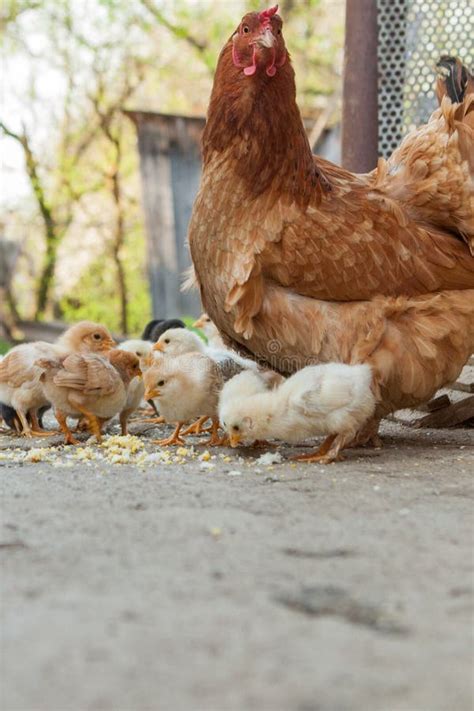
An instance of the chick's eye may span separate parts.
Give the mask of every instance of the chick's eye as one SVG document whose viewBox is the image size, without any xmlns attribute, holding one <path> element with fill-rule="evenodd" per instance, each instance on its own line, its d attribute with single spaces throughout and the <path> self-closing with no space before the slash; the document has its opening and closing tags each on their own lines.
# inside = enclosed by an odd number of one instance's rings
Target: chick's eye
<svg viewBox="0 0 474 711">
<path fill-rule="evenodd" d="M 242 31 L 244 34 L 248 34 L 250 31 L 249 27 L 246 25 L 245 25 L 242 27 Z"/>
<path fill-rule="evenodd" d="M 277 35 L 281 35 L 281 29 L 280 27 L 277 31 Z"/>
<path fill-rule="evenodd" d="M 239 431 L 239 429 L 240 429 L 238 425 L 235 425 L 231 428 L 235 431 Z"/>
<path fill-rule="evenodd" d="M 170 339 L 165 339 L 165 343 L 168 344 L 170 343 Z"/>
<path fill-rule="evenodd" d="M 98 341 L 101 340 L 102 336 L 98 333 L 97 333 L 93 334 L 93 336 L 94 340 Z"/>
<path fill-rule="evenodd" d="M 160 380 L 157 384 L 159 385 L 157 386 L 162 386 L 166 383 L 165 382 L 164 380 Z"/>
</svg>

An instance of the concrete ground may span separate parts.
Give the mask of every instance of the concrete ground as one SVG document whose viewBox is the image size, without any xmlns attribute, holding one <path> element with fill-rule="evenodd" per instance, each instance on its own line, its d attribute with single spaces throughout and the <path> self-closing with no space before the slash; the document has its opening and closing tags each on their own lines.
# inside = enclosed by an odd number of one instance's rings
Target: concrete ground
<svg viewBox="0 0 474 711">
<path fill-rule="evenodd" d="M 261 452 L 253 450 L 201 453 L 203 449 L 162 456 L 148 440 L 124 451 L 115 439 L 104 448 L 84 448 L 74 451 L 49 447 L 57 440 L 26 443 L 0 435 L 0 473 L 3 489 L 0 553 L 3 562 L 1 676 L 3 710 L 81 711 L 85 710 L 146 711 L 471 711 L 473 705 L 473 491 L 474 455 L 472 430 L 413 431 L 388 423 L 384 428 L 386 447 L 378 451 L 350 450 L 345 461 L 328 466 L 258 462 Z"/>
</svg>

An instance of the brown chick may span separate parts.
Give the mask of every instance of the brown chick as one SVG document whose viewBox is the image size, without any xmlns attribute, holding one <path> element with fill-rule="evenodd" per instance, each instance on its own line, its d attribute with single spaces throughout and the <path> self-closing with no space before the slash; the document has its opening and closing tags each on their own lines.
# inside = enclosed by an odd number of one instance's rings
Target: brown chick
<svg viewBox="0 0 474 711">
<path fill-rule="evenodd" d="M 93 354 L 71 354 L 62 359 L 50 360 L 41 358 L 36 364 L 42 370 L 41 379 L 44 391 L 54 408 L 56 417 L 65 437 L 65 442 L 69 444 L 77 444 L 67 424 L 67 416 L 86 416 L 90 430 L 101 442 L 101 422 L 111 418 L 122 410 L 126 402 L 128 385 L 133 378 L 141 375 L 138 358 L 135 354 L 114 350 L 105 357 Z"/>
<path fill-rule="evenodd" d="M 0 363 L 0 401 L 15 409 L 22 426 L 23 435 L 28 436 L 50 434 L 40 431 L 37 416 L 38 409 L 50 403 L 40 381 L 41 370 L 36 365 L 37 360 L 43 358 L 54 360 L 63 358 L 72 353 L 105 353 L 115 345 L 111 335 L 106 327 L 89 321 L 82 321 L 68 329 L 54 344 L 41 341 L 19 345 L 10 350 L 7 355 Z M 31 419 L 33 430 L 29 425 L 27 414 Z"/>
</svg>

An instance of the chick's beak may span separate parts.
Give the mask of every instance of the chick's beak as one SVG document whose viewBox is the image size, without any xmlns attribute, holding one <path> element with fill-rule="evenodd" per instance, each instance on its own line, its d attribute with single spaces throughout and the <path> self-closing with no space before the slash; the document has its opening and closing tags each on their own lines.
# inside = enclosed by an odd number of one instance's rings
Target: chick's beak
<svg viewBox="0 0 474 711">
<path fill-rule="evenodd" d="M 229 436 L 231 448 L 235 448 L 240 444 L 241 440 L 240 436 L 237 434 L 233 433 Z"/>
<path fill-rule="evenodd" d="M 192 325 L 193 328 L 202 328 L 204 324 L 202 319 L 197 319 Z"/>
<path fill-rule="evenodd" d="M 164 352 L 165 349 L 162 343 L 158 342 L 151 348 L 153 349 L 151 350 Z"/>
<path fill-rule="evenodd" d="M 151 400 L 160 396 L 160 391 L 157 389 L 149 388 L 151 389 L 146 388 L 144 395 L 144 398 L 146 401 Z"/>
<path fill-rule="evenodd" d="M 108 351 L 114 348 L 118 345 L 118 343 L 112 339 L 105 339 L 102 345 L 102 350 L 107 352 Z"/>
</svg>

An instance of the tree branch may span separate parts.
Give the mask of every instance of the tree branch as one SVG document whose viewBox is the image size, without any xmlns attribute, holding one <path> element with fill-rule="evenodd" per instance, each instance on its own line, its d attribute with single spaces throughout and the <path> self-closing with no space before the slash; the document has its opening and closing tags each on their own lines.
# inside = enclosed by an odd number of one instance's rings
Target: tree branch
<svg viewBox="0 0 474 711">
<path fill-rule="evenodd" d="M 177 38 L 186 41 L 197 53 L 212 76 L 215 68 L 213 58 L 209 57 L 207 53 L 208 47 L 207 43 L 197 40 L 186 28 L 181 25 L 176 24 L 167 19 L 160 9 L 155 6 L 151 0 L 139 0 L 141 4 L 157 21 L 161 25 Z"/>
</svg>

